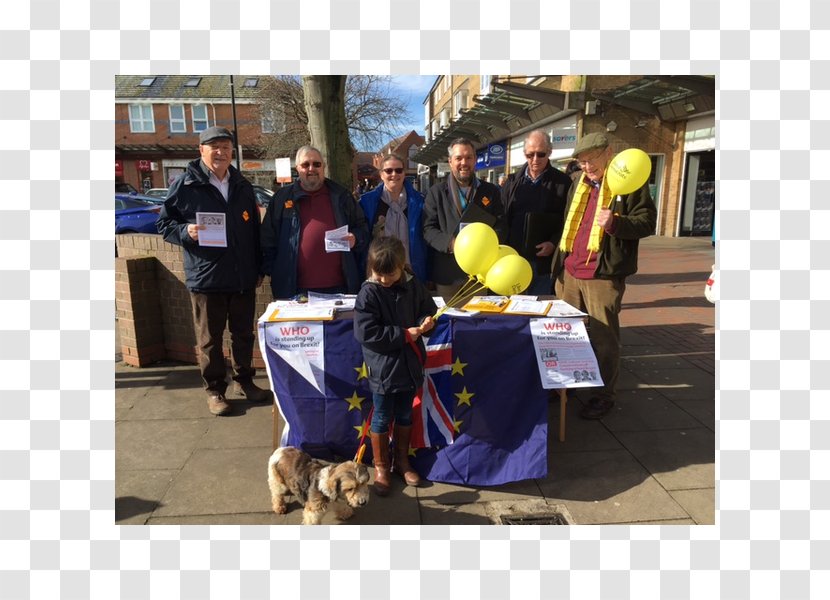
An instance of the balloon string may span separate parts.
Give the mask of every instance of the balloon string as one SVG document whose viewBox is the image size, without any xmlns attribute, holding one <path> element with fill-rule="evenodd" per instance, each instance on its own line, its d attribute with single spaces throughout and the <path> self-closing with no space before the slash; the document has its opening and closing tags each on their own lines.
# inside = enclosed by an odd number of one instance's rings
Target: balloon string
<svg viewBox="0 0 830 600">
<path fill-rule="evenodd" d="M 449 309 L 461 305 L 476 293 L 485 289 L 486 289 L 486 285 L 477 281 L 477 280 L 474 276 L 470 276 L 468 280 L 453 296 L 436 314 L 433 318 L 436 319 Z"/>
</svg>

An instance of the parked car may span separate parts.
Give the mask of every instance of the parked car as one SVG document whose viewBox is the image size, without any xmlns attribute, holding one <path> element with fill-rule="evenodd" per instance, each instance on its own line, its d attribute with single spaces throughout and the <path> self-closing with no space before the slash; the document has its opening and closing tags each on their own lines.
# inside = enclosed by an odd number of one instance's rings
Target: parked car
<svg viewBox="0 0 830 600">
<path fill-rule="evenodd" d="M 160 204 L 148 201 L 139 196 L 127 194 L 115 194 L 115 234 L 132 233 L 158 233 L 156 224 L 161 208 Z"/>
<path fill-rule="evenodd" d="M 115 182 L 115 193 L 125 193 L 138 194 L 137 190 L 130 184 L 125 182 Z"/>
<path fill-rule="evenodd" d="M 142 195 L 146 196 L 153 197 L 162 199 L 163 200 L 167 198 L 168 188 L 150 188 Z"/>
<path fill-rule="evenodd" d="M 267 209 L 274 194 L 274 192 L 262 186 L 258 185 L 253 185 L 257 203 L 261 207 Z"/>
</svg>

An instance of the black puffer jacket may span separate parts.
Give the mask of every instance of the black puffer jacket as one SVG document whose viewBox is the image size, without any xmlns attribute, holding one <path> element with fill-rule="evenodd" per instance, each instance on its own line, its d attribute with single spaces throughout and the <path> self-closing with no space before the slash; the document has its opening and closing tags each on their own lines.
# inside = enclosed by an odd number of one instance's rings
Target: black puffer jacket
<svg viewBox="0 0 830 600">
<path fill-rule="evenodd" d="M 392 392 L 415 391 L 423 382 L 426 351 L 421 336 L 414 342 L 418 349 L 418 353 L 407 340 L 406 328 L 418 326 L 426 317 L 436 314 L 437 307 L 423 284 L 406 272 L 401 282 L 387 288 L 372 280 L 365 281 L 362 285 L 355 304 L 354 331 L 355 338 L 362 345 L 364 360 L 368 369 L 368 376 L 371 392 L 383 394 Z"/>
<path fill-rule="evenodd" d="M 260 240 L 260 218 L 253 187 L 234 167 L 230 167 L 229 198 L 226 203 L 219 190 L 209 182 L 209 172 L 200 159 L 189 162 L 187 170 L 171 186 L 157 222 L 158 230 L 165 240 L 183 247 L 186 286 L 192 292 L 230 293 L 254 289 L 260 272 L 261 255 Z M 201 246 L 188 235 L 187 226 L 196 222 L 196 212 L 216 212 L 225 214 L 227 241 L 227 248 Z"/>
</svg>

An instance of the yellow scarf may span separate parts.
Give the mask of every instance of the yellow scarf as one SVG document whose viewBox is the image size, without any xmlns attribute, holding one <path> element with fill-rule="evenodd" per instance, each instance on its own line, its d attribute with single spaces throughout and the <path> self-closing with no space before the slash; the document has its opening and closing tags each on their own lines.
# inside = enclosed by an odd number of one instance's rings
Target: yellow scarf
<svg viewBox="0 0 830 600">
<path fill-rule="evenodd" d="M 560 242 L 560 249 L 565 252 L 572 252 L 574 241 L 585 211 L 590 193 L 591 187 L 587 182 L 584 172 L 581 176 L 573 197 L 565 223 Z M 602 208 L 609 204 L 611 199 L 611 193 L 604 178 L 600 190 L 587 248 L 592 254 L 599 251 L 601 239 L 604 231 L 596 222 L 596 218 Z"/>
</svg>

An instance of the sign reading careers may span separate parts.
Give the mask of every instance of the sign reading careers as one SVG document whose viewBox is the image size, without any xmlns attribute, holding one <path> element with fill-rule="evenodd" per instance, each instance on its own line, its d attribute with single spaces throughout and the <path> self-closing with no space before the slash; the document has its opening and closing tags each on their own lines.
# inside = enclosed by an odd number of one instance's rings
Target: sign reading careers
<svg viewBox="0 0 830 600">
<path fill-rule="evenodd" d="M 603 385 L 598 366 L 584 323 L 580 318 L 532 319 L 529 323 L 543 389 L 549 389 L 587 387 L 599 387 Z"/>
</svg>

